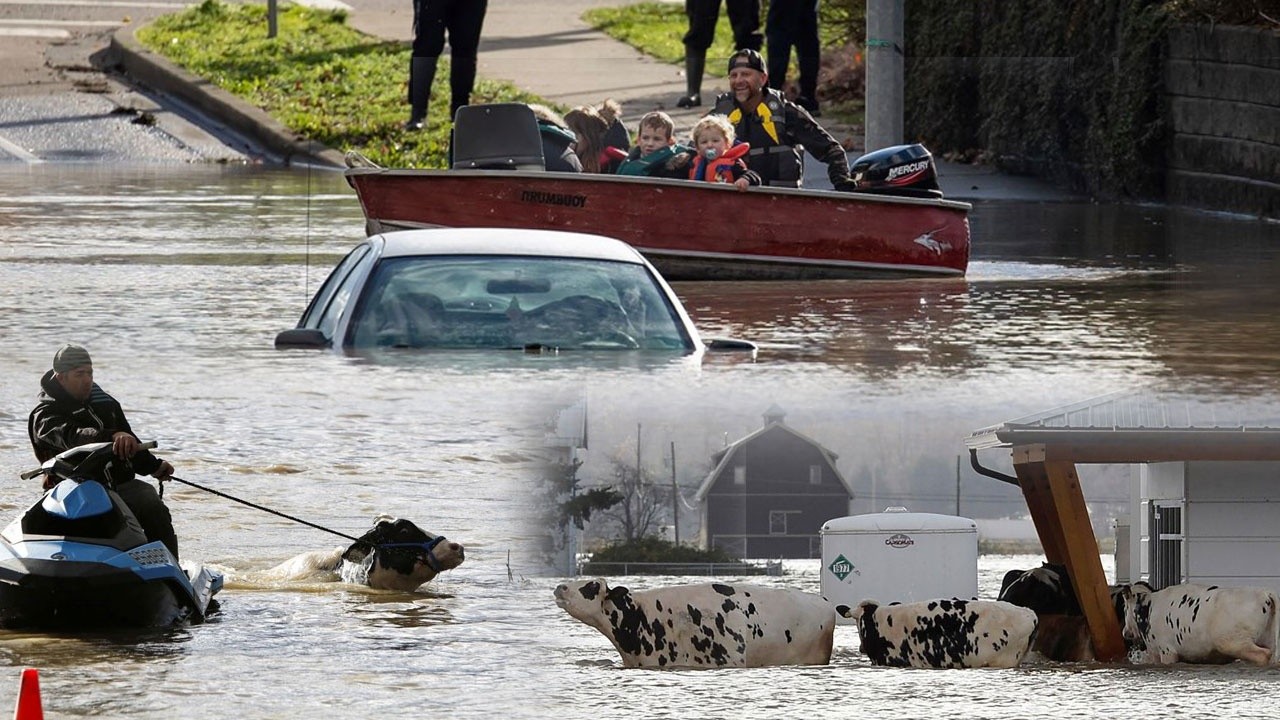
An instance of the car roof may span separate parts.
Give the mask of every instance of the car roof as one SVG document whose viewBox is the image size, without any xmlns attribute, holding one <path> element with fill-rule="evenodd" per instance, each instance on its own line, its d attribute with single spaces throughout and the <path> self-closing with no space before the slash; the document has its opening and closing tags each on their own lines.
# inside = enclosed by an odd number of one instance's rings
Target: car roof
<svg viewBox="0 0 1280 720">
<path fill-rule="evenodd" d="M 639 264 L 643 263 L 640 253 L 623 241 L 599 235 L 571 232 L 528 229 L 494 228 L 438 228 L 388 232 L 370 239 L 375 242 L 381 236 L 383 244 L 382 257 L 395 257 L 429 255 L 521 255 L 591 259 Z"/>
</svg>

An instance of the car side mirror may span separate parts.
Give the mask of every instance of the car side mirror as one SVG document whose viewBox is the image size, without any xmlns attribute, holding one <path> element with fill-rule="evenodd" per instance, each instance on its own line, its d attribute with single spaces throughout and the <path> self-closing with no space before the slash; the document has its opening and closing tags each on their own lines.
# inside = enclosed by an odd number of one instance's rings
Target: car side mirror
<svg viewBox="0 0 1280 720">
<path fill-rule="evenodd" d="M 745 340 L 726 338 L 711 338 L 704 341 L 708 351 L 746 351 L 753 352 L 759 350 L 755 343 Z"/>
<path fill-rule="evenodd" d="M 330 346 L 330 342 L 320 330 L 312 328 L 294 328 L 280 332 L 276 337 L 274 345 L 277 349 L 300 348 L 326 348 Z"/>
</svg>

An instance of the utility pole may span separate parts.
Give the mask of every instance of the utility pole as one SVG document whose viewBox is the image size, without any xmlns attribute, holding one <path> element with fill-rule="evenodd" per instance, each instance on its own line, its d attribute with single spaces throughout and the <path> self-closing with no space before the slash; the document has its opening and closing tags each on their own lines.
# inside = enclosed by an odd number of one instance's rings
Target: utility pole
<svg viewBox="0 0 1280 720">
<path fill-rule="evenodd" d="M 883 148 L 901 144 L 903 140 L 904 74 L 904 34 L 905 0 L 867 0 L 866 9 L 867 34 L 865 51 L 866 71 L 865 150 L 870 152 Z"/>
<path fill-rule="evenodd" d="M 277 0 L 268 0 L 268 38 L 275 38 L 278 32 L 277 11 Z"/>
<path fill-rule="evenodd" d="M 637 422 L 637 438 L 636 461 L 637 478 L 636 483 L 637 487 L 639 487 L 641 479 L 641 451 L 640 447 L 641 439 L 641 424 Z"/>
<path fill-rule="evenodd" d="M 673 523 L 674 541 L 676 546 L 680 545 L 679 532 L 679 505 L 680 499 L 676 475 L 675 446 L 673 441 L 671 441 L 671 475 L 673 499 Z"/>
<path fill-rule="evenodd" d="M 955 513 L 958 517 L 960 514 L 961 481 L 960 466 L 961 460 L 959 455 L 957 455 L 956 462 L 956 475 L 955 473 L 956 485 Z"/>
</svg>

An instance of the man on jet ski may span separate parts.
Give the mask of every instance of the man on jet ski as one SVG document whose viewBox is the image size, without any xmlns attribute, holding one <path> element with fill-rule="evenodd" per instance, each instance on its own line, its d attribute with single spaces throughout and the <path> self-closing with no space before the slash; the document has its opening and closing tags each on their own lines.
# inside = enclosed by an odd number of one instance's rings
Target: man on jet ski
<svg viewBox="0 0 1280 720">
<path fill-rule="evenodd" d="M 135 472 L 149 475 L 163 481 L 173 474 L 174 468 L 171 464 L 142 449 L 127 420 L 120 404 L 93 381 L 93 370 L 89 353 L 82 347 L 67 343 L 55 353 L 52 369 L 42 377 L 38 403 L 29 416 L 29 436 L 36 456 L 41 463 L 68 449 L 95 442 L 112 442 L 114 453 L 121 462 L 113 462 L 109 472 L 115 490 L 137 518 L 149 541 L 162 541 L 177 560 L 178 544 L 169 510 L 155 489 L 148 483 L 137 478 Z"/>
</svg>

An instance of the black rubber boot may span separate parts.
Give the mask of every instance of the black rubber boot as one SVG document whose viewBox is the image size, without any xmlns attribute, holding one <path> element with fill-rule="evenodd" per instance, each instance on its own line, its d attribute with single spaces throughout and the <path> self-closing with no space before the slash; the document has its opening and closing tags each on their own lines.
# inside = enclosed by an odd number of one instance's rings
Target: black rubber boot
<svg viewBox="0 0 1280 720">
<path fill-rule="evenodd" d="M 412 57 L 411 62 L 408 101 L 411 107 L 411 115 L 404 127 L 408 130 L 421 130 L 424 126 L 433 82 L 438 61 L 438 57 Z"/>
<path fill-rule="evenodd" d="M 706 50 L 697 51 L 686 48 L 686 62 L 687 90 L 686 94 L 678 99 L 677 106 L 681 108 L 697 107 L 701 105 L 700 93 L 705 65 Z"/>
<path fill-rule="evenodd" d="M 469 104 L 470 96 L 475 81 L 477 70 L 477 58 L 451 58 L 450 82 L 451 90 L 451 97 L 450 120 L 455 119 L 458 108 Z"/>
<path fill-rule="evenodd" d="M 812 57 L 800 56 L 796 59 L 799 66 L 799 96 L 796 101 L 798 105 L 804 108 L 815 118 L 821 115 L 817 98 L 817 84 L 820 65 L 820 57 Z"/>
</svg>

